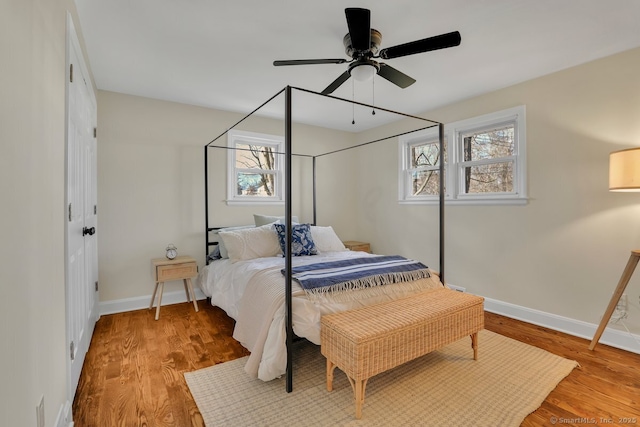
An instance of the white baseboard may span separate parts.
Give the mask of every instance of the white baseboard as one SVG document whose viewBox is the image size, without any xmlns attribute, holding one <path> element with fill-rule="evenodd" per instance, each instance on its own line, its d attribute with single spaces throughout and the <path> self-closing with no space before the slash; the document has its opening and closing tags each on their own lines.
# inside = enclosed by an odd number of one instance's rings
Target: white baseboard
<svg viewBox="0 0 640 427">
<path fill-rule="evenodd" d="M 131 311 L 148 308 L 151 300 L 151 294 L 146 296 L 136 297 L 107 301 L 103 301 L 99 303 L 99 307 L 100 315 L 104 315 Z M 179 289 L 178 291 L 164 292 L 162 298 L 162 306 L 186 302 L 187 301 L 185 292 Z M 197 300 L 207 299 L 205 295 L 200 288 L 194 287 L 195 295 Z"/>
<path fill-rule="evenodd" d="M 73 427 L 74 423 L 72 419 L 71 403 L 67 400 L 61 407 L 56 418 L 55 427 Z"/>
<path fill-rule="evenodd" d="M 486 311 L 501 315 L 551 329 L 571 335 L 587 339 L 591 341 L 596 331 L 598 325 L 593 324 L 557 315 L 513 304 L 500 301 L 485 297 L 484 307 Z M 640 336 L 615 329 L 606 328 L 599 342 L 600 343 L 635 353 L 640 354 Z"/>
<path fill-rule="evenodd" d="M 486 311 L 501 315 L 590 340 L 593 338 L 598 325 L 593 324 L 505 302 L 485 297 L 484 307 Z M 635 353 L 640 354 L 640 336 L 615 329 L 606 328 L 599 342 L 614 347 Z M 146 296 L 107 301 L 99 302 L 101 315 L 118 313 L 148 308 L 150 303 L 151 295 Z M 162 306 L 186 302 L 186 294 L 181 290 L 163 293 Z M 199 288 L 194 288 L 197 300 L 207 299 Z M 463 288 L 447 284 L 447 285 L 461 292 Z"/>
<path fill-rule="evenodd" d="M 450 284 L 448 282 L 446 286 L 453 290 L 460 292 L 466 292 L 466 288 Z"/>
</svg>

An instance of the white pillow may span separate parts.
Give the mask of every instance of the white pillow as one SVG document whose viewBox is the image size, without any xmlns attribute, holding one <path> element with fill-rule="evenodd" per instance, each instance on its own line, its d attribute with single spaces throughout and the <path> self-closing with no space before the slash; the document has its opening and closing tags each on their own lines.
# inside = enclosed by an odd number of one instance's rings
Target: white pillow
<svg viewBox="0 0 640 427">
<path fill-rule="evenodd" d="M 344 245 L 331 226 L 311 226 L 311 234 L 317 250 L 321 252 L 346 251 L 347 249 Z"/>
<path fill-rule="evenodd" d="M 250 228 L 224 231 L 220 231 L 219 235 L 224 243 L 230 260 L 233 262 L 258 258 L 277 256 L 280 252 L 280 247 L 277 235 L 273 229 L 271 223 L 263 226 Z"/>
<path fill-rule="evenodd" d="M 222 228 L 218 230 L 214 230 L 213 233 L 219 235 L 220 232 L 227 231 L 242 229 L 250 228 L 254 228 L 254 226 L 252 225 L 245 225 L 243 226 L 238 226 L 228 227 Z M 220 253 L 220 257 L 223 258 L 229 258 L 226 248 L 223 241 L 219 237 L 218 242 L 218 246 Z"/>
<path fill-rule="evenodd" d="M 254 218 L 255 226 L 259 227 L 260 226 L 273 223 L 278 221 L 284 224 L 285 218 L 284 216 L 273 216 L 254 214 Z M 297 216 L 292 216 L 292 223 L 299 223 Z"/>
</svg>

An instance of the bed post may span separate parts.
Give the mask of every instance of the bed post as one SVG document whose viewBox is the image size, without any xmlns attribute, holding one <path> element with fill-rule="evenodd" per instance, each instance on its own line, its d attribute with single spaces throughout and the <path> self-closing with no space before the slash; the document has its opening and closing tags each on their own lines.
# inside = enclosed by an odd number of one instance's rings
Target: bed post
<svg viewBox="0 0 640 427">
<path fill-rule="evenodd" d="M 286 388 L 286 392 L 292 392 L 293 388 L 292 346 L 293 342 L 292 313 L 292 286 L 291 282 L 292 272 L 291 246 L 292 242 L 292 203 L 291 199 L 292 191 L 292 173 L 291 166 L 292 152 L 291 135 L 292 131 L 291 102 L 291 87 L 287 86 L 285 92 L 285 225 L 286 235 L 285 258 L 285 274 L 286 306 L 286 341 L 287 355 Z"/>
<path fill-rule="evenodd" d="M 205 208 L 205 262 L 207 266 L 209 263 L 209 232 L 208 195 L 208 144 L 204 146 L 204 174 Z"/>
<path fill-rule="evenodd" d="M 313 225 L 317 226 L 316 211 L 316 157 L 315 155 L 312 159 L 312 163 L 313 183 L 312 195 L 313 197 L 312 201 L 313 207 Z"/>
<path fill-rule="evenodd" d="M 438 123 L 439 131 L 440 156 L 439 171 L 439 175 L 440 179 L 439 184 L 439 253 L 440 263 L 439 267 L 440 279 L 444 285 L 445 283 L 444 249 L 445 251 L 444 242 L 444 219 L 445 197 L 445 187 L 444 183 L 445 179 L 445 165 L 444 152 L 445 148 L 444 141 L 444 123 Z"/>
</svg>

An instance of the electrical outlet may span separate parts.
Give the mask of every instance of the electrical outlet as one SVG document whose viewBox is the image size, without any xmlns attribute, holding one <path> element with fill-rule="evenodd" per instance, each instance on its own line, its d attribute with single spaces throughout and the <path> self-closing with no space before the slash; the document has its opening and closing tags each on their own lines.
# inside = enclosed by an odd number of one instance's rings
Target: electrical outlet
<svg viewBox="0 0 640 427">
<path fill-rule="evenodd" d="M 42 396 L 39 403 L 36 407 L 37 425 L 37 427 L 45 427 L 44 408 L 44 395 L 42 395 Z"/>
<path fill-rule="evenodd" d="M 619 300 L 616 306 L 615 311 L 622 313 L 626 313 L 628 308 L 628 298 L 627 294 L 623 294 Z"/>
<path fill-rule="evenodd" d="M 620 298 L 616 305 L 609 322 L 615 324 L 622 320 L 627 318 L 628 314 L 628 299 L 627 294 L 623 294 Z"/>
</svg>

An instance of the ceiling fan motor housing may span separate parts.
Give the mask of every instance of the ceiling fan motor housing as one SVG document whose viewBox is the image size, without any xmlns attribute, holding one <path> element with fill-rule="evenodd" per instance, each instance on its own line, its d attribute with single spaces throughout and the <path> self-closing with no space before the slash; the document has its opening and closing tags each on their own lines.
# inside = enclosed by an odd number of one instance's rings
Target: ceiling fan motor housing
<svg viewBox="0 0 640 427">
<path fill-rule="evenodd" d="M 352 43 L 350 34 L 348 33 L 344 36 L 343 41 L 345 48 L 345 53 L 350 57 L 356 60 L 363 58 L 369 58 L 374 56 L 378 54 L 380 45 L 382 40 L 382 36 L 380 32 L 374 29 L 370 29 L 370 46 L 368 50 L 357 50 L 352 47 Z"/>
</svg>

